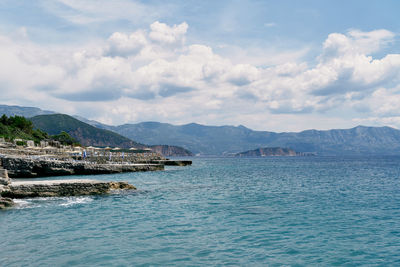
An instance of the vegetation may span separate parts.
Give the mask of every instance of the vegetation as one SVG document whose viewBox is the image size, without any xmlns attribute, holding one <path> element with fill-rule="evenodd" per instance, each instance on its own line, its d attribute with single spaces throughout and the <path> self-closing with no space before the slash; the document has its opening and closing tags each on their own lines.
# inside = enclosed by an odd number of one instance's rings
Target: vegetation
<svg viewBox="0 0 400 267">
<path fill-rule="evenodd" d="M 104 147 L 108 146 L 112 147 L 127 148 L 135 147 L 140 149 L 146 147 L 143 145 L 135 142 L 116 133 L 106 130 L 97 128 L 67 115 L 61 114 L 53 114 L 51 115 L 41 115 L 30 118 L 35 127 L 36 127 L 51 134 L 56 134 L 63 131 L 79 141 L 83 146 L 93 146 Z"/>
<path fill-rule="evenodd" d="M 78 144 L 76 140 L 70 136 L 67 132 L 62 132 L 56 135 L 51 135 L 39 129 L 35 129 L 33 123 L 29 120 L 24 117 L 20 116 L 13 116 L 7 117 L 4 113 L 0 118 L 0 138 L 3 138 L 8 141 L 11 141 L 15 139 L 32 140 L 36 143 L 38 143 L 43 140 L 50 140 L 59 141 L 61 144 L 66 145 Z M 20 142 L 21 145 L 27 142 Z"/>
<path fill-rule="evenodd" d="M 74 145 L 78 144 L 76 140 L 67 133 L 65 131 L 61 131 L 61 133 L 60 134 L 51 136 L 51 139 L 58 141 L 62 144 L 70 145 Z"/>
</svg>

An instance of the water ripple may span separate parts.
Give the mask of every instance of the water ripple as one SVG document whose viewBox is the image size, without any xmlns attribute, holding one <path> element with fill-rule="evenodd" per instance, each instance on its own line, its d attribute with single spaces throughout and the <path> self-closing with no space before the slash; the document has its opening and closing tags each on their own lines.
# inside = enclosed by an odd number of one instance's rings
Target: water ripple
<svg viewBox="0 0 400 267">
<path fill-rule="evenodd" d="M 131 173 L 114 175 L 93 176 L 93 179 L 127 181 L 140 188 L 135 192 L 116 192 L 107 196 L 26 199 L 17 201 L 18 205 L 16 209 L 0 212 L 0 232 L 2 248 L 0 254 L 1 266 L 211 266 L 328 266 L 332 265 L 359 266 L 395 266 L 400 264 L 400 247 L 398 243 L 400 236 L 400 158 L 325 158 L 312 157 L 308 158 L 220 159 L 194 159 L 193 166 L 181 168 L 171 167 L 164 172 Z"/>
</svg>

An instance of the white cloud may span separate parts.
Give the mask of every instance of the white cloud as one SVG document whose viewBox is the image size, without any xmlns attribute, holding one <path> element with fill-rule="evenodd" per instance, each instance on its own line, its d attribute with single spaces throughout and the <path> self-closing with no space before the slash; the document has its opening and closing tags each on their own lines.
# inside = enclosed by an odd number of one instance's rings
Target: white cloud
<svg viewBox="0 0 400 267">
<path fill-rule="evenodd" d="M 50 46 L 46 47 L 30 42 L 25 31 L 24 38 L 12 38 L 0 35 L 0 89 L 3 101 L 19 104 L 28 103 L 62 112 L 64 108 L 71 113 L 78 113 L 106 122 L 121 123 L 131 121 L 155 120 L 182 123 L 194 121 L 210 124 L 245 124 L 257 128 L 259 123 L 276 126 L 269 118 L 286 118 L 294 123 L 293 127 L 306 127 L 294 119 L 312 117 L 314 122 L 329 112 L 330 121 L 352 122 L 366 118 L 394 118 L 400 116 L 396 106 L 400 99 L 398 85 L 400 74 L 400 54 L 389 54 L 377 59 L 373 55 L 392 42 L 394 34 L 385 30 L 366 32 L 353 30 L 345 34 L 334 33 L 329 35 L 323 45 L 323 51 L 315 62 L 301 62 L 298 56 L 291 57 L 270 67 L 262 67 L 246 62 L 239 62 L 215 53 L 211 47 L 200 44 L 185 44 L 185 36 L 189 26 L 185 22 L 172 26 L 156 21 L 147 29 L 138 30 L 131 33 L 115 32 L 102 42 L 79 47 Z M 354 121 L 344 117 L 343 113 L 352 114 Z M 67 1 L 72 5 L 80 5 L 73 1 Z M 343 112 L 334 113 L 339 109 L 347 110 Z M 329 121 L 322 125 L 330 125 Z"/>
<path fill-rule="evenodd" d="M 172 44 L 170 45 L 177 44 L 183 44 L 185 40 L 185 35 L 188 28 L 188 23 L 184 22 L 178 25 L 174 25 L 171 27 L 164 23 L 161 23 L 157 21 L 150 25 L 151 31 L 149 35 L 149 38 L 154 41 L 166 44 Z"/>
<path fill-rule="evenodd" d="M 109 44 L 109 53 L 112 55 L 128 56 L 129 55 L 138 53 L 147 43 L 147 39 L 143 31 L 137 31 L 129 35 L 124 33 L 116 32 L 111 35 L 108 40 Z"/>
</svg>

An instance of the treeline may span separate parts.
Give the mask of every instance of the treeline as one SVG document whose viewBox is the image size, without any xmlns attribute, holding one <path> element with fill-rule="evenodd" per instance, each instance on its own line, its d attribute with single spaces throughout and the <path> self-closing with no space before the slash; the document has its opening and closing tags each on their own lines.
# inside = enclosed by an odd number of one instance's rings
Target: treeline
<svg viewBox="0 0 400 267">
<path fill-rule="evenodd" d="M 15 139 L 33 140 L 36 144 L 43 140 L 49 140 L 58 141 L 64 145 L 79 145 L 79 143 L 66 132 L 62 132 L 57 135 L 51 135 L 39 129 L 35 129 L 31 121 L 22 116 L 13 116 L 7 117 L 4 113 L 0 118 L 0 138 L 3 138 L 8 141 L 12 141 Z"/>
</svg>

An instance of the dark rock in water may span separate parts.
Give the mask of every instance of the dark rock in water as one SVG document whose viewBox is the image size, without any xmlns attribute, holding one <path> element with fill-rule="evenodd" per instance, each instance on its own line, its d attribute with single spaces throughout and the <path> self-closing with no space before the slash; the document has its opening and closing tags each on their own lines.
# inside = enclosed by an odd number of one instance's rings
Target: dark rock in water
<svg viewBox="0 0 400 267">
<path fill-rule="evenodd" d="M 14 203 L 12 199 L 11 198 L 1 197 L 0 198 L 0 210 L 3 209 L 9 208 L 15 205 L 14 204 Z"/>
<path fill-rule="evenodd" d="M 152 161 L 152 163 L 165 165 L 168 166 L 183 166 L 192 165 L 192 161 L 190 160 L 159 160 L 157 161 Z"/>
<path fill-rule="evenodd" d="M 72 161 L 46 160 L 26 158 L 10 157 L 1 158 L 2 166 L 8 170 L 8 175 L 12 178 L 18 178 L 22 177 L 25 178 L 51 176 L 72 175 L 106 174 L 127 172 L 163 170 L 165 165 L 159 164 L 98 164 L 89 162 L 77 161 L 78 162 Z"/>
<path fill-rule="evenodd" d="M 114 190 L 135 190 L 136 188 L 126 182 L 105 182 L 93 180 L 54 180 L 52 181 L 35 181 L 13 182 L 0 194 L 4 197 L 15 198 L 42 197 L 51 197 L 70 196 L 93 195 L 107 194 Z"/>
<path fill-rule="evenodd" d="M 260 148 L 253 150 L 242 152 L 235 155 L 237 157 L 256 157 L 275 156 L 295 156 L 299 155 L 293 150 L 288 148 L 274 147 L 267 147 L 265 148 Z"/>
</svg>

